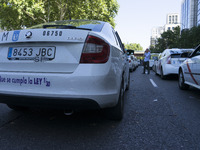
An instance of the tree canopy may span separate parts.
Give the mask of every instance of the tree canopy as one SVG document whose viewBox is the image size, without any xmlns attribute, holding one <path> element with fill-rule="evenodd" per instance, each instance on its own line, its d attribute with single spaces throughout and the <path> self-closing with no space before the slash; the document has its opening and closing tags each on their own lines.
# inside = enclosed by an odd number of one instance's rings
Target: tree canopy
<svg viewBox="0 0 200 150">
<path fill-rule="evenodd" d="M 166 30 L 168 31 L 162 33 L 161 36 L 161 38 L 157 39 L 157 43 L 155 47 L 151 46 L 150 50 L 152 51 L 150 52 L 161 52 L 168 48 L 177 48 L 179 47 L 180 35 L 180 27 L 175 27 L 173 31 L 169 30 Z"/>
<path fill-rule="evenodd" d="M 29 27 L 38 24 L 48 22 L 61 20 L 80 19 L 89 19 L 100 20 L 108 22 L 114 27 L 115 25 L 114 18 L 118 12 L 119 6 L 116 0 L 61 0 L 0 0 L 0 9 L 1 29 L 7 30 L 20 29 L 24 27 Z"/>
<path fill-rule="evenodd" d="M 140 51 L 144 50 L 143 49 L 143 48 L 140 44 L 134 43 L 127 43 L 129 44 L 124 44 L 126 49 L 130 49 Z"/>
<path fill-rule="evenodd" d="M 181 31 L 180 32 L 180 27 L 176 27 L 173 32 L 169 30 L 161 34 L 161 38 L 158 39 L 155 47 L 151 46 L 151 48 L 150 48 L 152 52 L 161 52 L 168 48 L 194 48 L 200 44 L 200 26 L 196 26 L 198 27 L 193 27 L 190 29 L 184 29 Z"/>
</svg>

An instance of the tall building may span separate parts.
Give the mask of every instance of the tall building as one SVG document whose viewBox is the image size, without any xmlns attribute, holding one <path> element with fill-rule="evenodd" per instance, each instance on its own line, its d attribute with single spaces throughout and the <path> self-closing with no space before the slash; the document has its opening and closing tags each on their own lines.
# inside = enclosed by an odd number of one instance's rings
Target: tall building
<svg viewBox="0 0 200 150">
<path fill-rule="evenodd" d="M 200 0 L 183 0 L 181 6 L 181 29 L 185 29 L 187 28 L 189 29 L 195 26 L 197 26 L 197 19 L 198 5 L 198 1 Z"/>
<path fill-rule="evenodd" d="M 155 46 L 157 43 L 157 39 L 161 37 L 161 35 L 164 31 L 164 28 L 162 27 L 155 27 L 153 28 L 152 28 L 151 32 L 151 36 L 150 45 Z"/>
<path fill-rule="evenodd" d="M 177 13 L 169 13 L 171 14 L 167 14 L 166 23 L 164 26 L 156 27 L 152 28 L 151 34 L 150 45 L 155 47 L 155 46 L 157 43 L 157 39 L 160 38 L 162 33 L 168 31 L 166 30 L 171 30 L 173 31 L 175 27 L 180 26 L 180 15 Z"/>
<path fill-rule="evenodd" d="M 164 27 L 164 31 L 171 30 L 173 31 L 175 27 L 180 26 L 180 17 L 178 13 L 170 13 L 172 14 L 167 14 L 166 23 Z"/>
<path fill-rule="evenodd" d="M 197 3 L 198 7 L 197 5 L 197 26 L 199 26 L 200 24 L 200 0 L 198 0 Z"/>
</svg>

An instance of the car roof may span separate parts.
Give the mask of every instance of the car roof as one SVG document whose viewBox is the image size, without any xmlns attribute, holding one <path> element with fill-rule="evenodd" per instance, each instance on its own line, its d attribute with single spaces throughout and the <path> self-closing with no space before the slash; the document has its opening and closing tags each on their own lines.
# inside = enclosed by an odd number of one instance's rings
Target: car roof
<svg viewBox="0 0 200 150">
<path fill-rule="evenodd" d="M 186 52 L 193 52 L 195 50 L 193 49 L 183 49 L 173 48 L 172 49 L 168 49 L 164 50 L 167 51 L 171 54 L 176 54 Z"/>
<path fill-rule="evenodd" d="M 62 20 L 64 21 L 59 21 L 49 22 L 37 25 L 30 27 L 30 29 L 42 29 L 46 27 L 49 27 L 54 28 L 51 26 L 56 26 L 56 28 L 62 28 L 63 26 L 74 27 L 78 28 L 87 29 L 92 31 L 101 32 L 101 31 L 103 27 L 106 22 L 95 20 Z"/>
</svg>

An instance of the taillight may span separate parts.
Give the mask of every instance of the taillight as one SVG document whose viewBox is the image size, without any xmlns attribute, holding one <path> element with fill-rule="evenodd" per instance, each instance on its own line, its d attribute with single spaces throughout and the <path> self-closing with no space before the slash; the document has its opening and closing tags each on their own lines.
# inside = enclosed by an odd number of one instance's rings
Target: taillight
<svg viewBox="0 0 200 150">
<path fill-rule="evenodd" d="M 171 64 L 171 57 L 170 55 L 167 59 L 167 64 Z"/>
<path fill-rule="evenodd" d="M 129 63 L 131 63 L 131 60 L 129 60 Z"/>
<path fill-rule="evenodd" d="M 108 61 L 110 52 L 110 46 L 103 40 L 97 37 L 93 36 L 91 36 L 91 35 L 87 37 L 82 53 L 80 61 L 80 63 L 106 63 Z"/>
</svg>

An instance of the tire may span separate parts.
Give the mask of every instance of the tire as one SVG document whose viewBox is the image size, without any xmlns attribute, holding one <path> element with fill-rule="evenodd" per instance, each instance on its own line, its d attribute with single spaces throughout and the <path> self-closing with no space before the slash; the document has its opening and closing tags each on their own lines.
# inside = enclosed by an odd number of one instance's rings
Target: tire
<svg viewBox="0 0 200 150">
<path fill-rule="evenodd" d="M 107 118 L 111 120 L 115 120 L 118 121 L 122 120 L 124 111 L 124 88 L 123 81 L 121 84 L 119 98 L 118 96 L 118 101 L 117 105 L 111 108 L 106 109 L 104 112 Z"/>
<path fill-rule="evenodd" d="M 130 87 L 130 72 L 128 78 L 128 83 L 126 87 L 126 91 L 128 91 Z"/>
<path fill-rule="evenodd" d="M 180 70 L 178 76 L 178 83 L 179 87 L 181 90 L 185 90 L 189 89 L 189 85 L 185 84 L 185 81 L 184 76 L 182 70 Z"/>
<path fill-rule="evenodd" d="M 155 75 L 158 75 L 157 70 L 155 67 Z"/>
<path fill-rule="evenodd" d="M 133 68 L 132 69 L 131 67 L 130 72 L 133 72 Z"/>
<path fill-rule="evenodd" d="M 164 79 L 162 80 L 166 79 L 166 77 L 163 73 L 163 68 L 161 68 L 161 79 Z"/>
<path fill-rule="evenodd" d="M 11 109 L 15 110 L 16 111 L 23 111 L 27 110 L 27 107 L 19 106 L 8 104 L 6 105 Z"/>
</svg>

